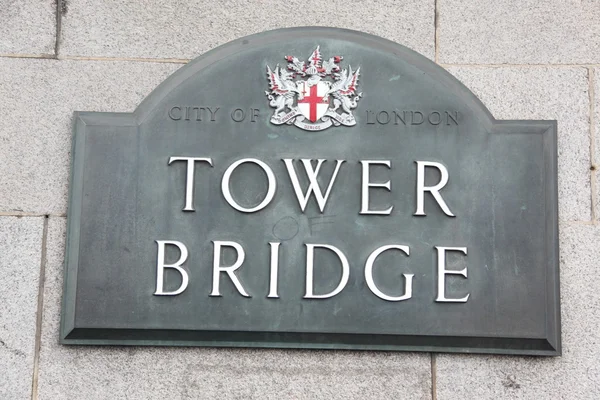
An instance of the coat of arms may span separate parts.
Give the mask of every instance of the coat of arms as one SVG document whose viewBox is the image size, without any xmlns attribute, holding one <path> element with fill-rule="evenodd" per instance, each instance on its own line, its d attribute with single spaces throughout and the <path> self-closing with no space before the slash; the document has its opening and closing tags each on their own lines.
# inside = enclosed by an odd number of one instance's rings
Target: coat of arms
<svg viewBox="0 0 600 400">
<path fill-rule="evenodd" d="M 271 105 L 275 110 L 270 120 L 274 125 L 293 124 L 302 129 L 313 131 L 320 131 L 332 126 L 352 126 L 357 123 L 352 111 L 356 107 L 362 95 L 357 90 L 360 68 L 353 71 L 351 66 L 342 69 L 339 65 L 344 57 L 336 55 L 323 62 L 319 46 L 317 47 L 307 61 L 301 61 L 293 56 L 286 56 L 287 68 L 277 65 L 274 70 L 267 66 L 267 72 L 270 91 L 265 91 Z"/>
</svg>

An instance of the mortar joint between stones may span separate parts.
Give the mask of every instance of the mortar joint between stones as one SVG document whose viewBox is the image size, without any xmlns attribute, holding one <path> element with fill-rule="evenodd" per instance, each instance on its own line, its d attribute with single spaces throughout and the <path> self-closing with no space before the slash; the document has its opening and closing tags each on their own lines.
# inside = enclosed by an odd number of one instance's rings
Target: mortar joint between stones
<svg viewBox="0 0 600 400">
<path fill-rule="evenodd" d="M 439 17 L 438 4 L 438 0 L 434 0 L 434 61 L 439 64 Z"/>
<path fill-rule="evenodd" d="M 430 353 L 431 355 L 431 396 L 432 400 L 437 400 L 437 368 L 436 353 Z"/>
<path fill-rule="evenodd" d="M 40 267 L 38 287 L 38 297 L 36 319 L 36 325 L 34 355 L 32 377 L 32 381 L 31 400 L 37 400 L 38 396 L 39 358 L 40 360 L 41 341 L 43 314 L 43 298 L 45 283 L 45 270 L 47 259 L 47 240 L 48 236 L 49 214 L 45 214 L 43 220 L 42 240 L 41 247 Z"/>
<path fill-rule="evenodd" d="M 597 222 L 597 175 L 598 166 L 596 164 L 596 158 L 595 154 L 596 150 L 595 136 L 596 126 L 595 115 L 596 111 L 595 106 L 596 97 L 595 88 L 595 71 L 593 67 L 588 67 L 588 90 L 590 106 L 589 107 L 589 116 L 590 152 L 590 178 L 591 200 L 591 218 L 594 224 Z"/>
</svg>

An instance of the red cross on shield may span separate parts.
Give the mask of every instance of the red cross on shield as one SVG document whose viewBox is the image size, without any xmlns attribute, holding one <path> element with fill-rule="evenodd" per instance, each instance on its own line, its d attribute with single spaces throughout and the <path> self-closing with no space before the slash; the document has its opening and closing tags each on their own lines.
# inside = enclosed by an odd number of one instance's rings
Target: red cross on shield
<svg viewBox="0 0 600 400">
<path fill-rule="evenodd" d="M 329 100 L 326 94 L 329 88 L 325 82 L 319 81 L 314 85 L 309 87 L 307 82 L 299 82 L 298 87 L 300 94 L 298 101 L 298 107 L 301 113 L 313 123 L 320 119 L 325 114 L 329 107 Z"/>
</svg>

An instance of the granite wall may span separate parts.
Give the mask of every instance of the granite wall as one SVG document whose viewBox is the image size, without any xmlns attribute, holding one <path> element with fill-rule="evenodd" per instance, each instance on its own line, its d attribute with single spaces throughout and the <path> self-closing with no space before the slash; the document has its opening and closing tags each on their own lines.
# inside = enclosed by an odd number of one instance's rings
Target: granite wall
<svg viewBox="0 0 600 400">
<path fill-rule="evenodd" d="M 600 399 L 600 284 L 596 272 L 600 270 L 600 196 L 597 173 L 600 152 L 600 0 L 397 0 L 333 1 L 152 0 L 0 0 L 0 399 L 384 399 Z M 274 28 L 307 25 L 335 26 L 359 30 L 388 38 L 415 50 L 443 66 L 475 92 L 498 119 L 557 119 L 559 130 L 559 195 L 563 357 L 548 358 L 412 353 L 171 348 L 67 347 L 58 345 L 72 118 L 73 110 L 129 112 L 164 79 L 195 56 L 235 38 Z"/>
</svg>

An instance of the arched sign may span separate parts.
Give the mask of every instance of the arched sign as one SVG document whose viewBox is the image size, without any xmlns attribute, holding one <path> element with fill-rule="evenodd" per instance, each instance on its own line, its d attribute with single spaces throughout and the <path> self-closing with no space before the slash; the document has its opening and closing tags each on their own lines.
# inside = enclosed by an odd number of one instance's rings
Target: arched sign
<svg viewBox="0 0 600 400">
<path fill-rule="evenodd" d="M 294 28 L 263 33 L 240 39 L 204 54 L 172 75 L 132 113 L 76 112 L 75 119 L 64 302 L 61 341 L 65 344 L 127 344 L 407 350 L 549 355 L 561 354 L 559 321 L 556 121 L 497 121 L 468 89 L 432 61 L 396 43 L 359 32 L 328 28 Z"/>
</svg>

